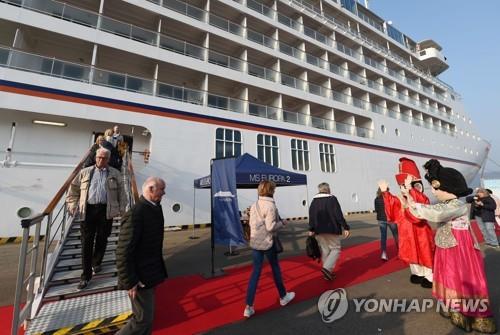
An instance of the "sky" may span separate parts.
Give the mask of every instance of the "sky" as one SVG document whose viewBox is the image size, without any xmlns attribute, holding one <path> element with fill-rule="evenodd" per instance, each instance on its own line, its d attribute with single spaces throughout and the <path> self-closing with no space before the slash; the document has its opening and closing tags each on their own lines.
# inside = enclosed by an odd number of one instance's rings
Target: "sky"
<svg viewBox="0 0 500 335">
<path fill-rule="evenodd" d="M 500 171 L 500 0 L 483 0 L 479 1 L 461 0 L 370 0 L 368 8 L 387 21 L 392 21 L 393 26 L 417 42 L 426 39 L 431 38 L 443 47 L 442 53 L 446 57 L 450 67 L 438 77 L 449 84 L 462 96 L 466 112 L 472 120 L 482 138 L 487 139 L 491 144 L 490 159 L 486 166 L 486 172 Z M 364 4 L 364 0 L 360 0 L 360 4 Z"/>
</svg>

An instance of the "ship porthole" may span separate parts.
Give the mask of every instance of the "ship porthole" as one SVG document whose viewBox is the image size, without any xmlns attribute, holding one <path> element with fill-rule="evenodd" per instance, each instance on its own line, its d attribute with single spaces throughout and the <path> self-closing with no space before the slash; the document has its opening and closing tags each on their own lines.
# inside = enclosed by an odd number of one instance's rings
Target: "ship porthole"
<svg viewBox="0 0 500 335">
<path fill-rule="evenodd" d="M 178 203 L 176 203 L 172 205 L 172 211 L 176 213 L 180 212 L 182 208 L 180 204 Z"/>
<path fill-rule="evenodd" d="M 395 131 L 396 136 L 400 136 L 400 133 L 399 129 L 396 128 Z"/>
<path fill-rule="evenodd" d="M 357 193 L 352 193 L 351 197 L 353 202 L 357 202 L 359 201 L 359 197 L 358 197 Z"/>
<path fill-rule="evenodd" d="M 307 201 L 305 200 L 303 200 L 302 203 L 303 206 L 306 206 L 307 205 Z"/>
<path fill-rule="evenodd" d="M 381 125 L 381 132 L 385 134 L 386 133 L 386 129 L 385 125 Z"/>
</svg>

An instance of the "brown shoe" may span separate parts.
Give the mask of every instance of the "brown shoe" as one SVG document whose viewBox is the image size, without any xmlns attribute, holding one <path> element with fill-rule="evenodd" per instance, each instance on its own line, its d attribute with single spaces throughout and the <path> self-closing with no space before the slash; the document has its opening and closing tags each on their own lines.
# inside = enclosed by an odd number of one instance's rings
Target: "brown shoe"
<svg viewBox="0 0 500 335">
<path fill-rule="evenodd" d="M 471 326 L 473 330 L 483 333 L 492 334 L 496 333 L 496 326 L 493 318 L 491 317 L 485 318 L 481 318 L 477 317 L 479 318 L 472 318 L 472 322 Z"/>
<path fill-rule="evenodd" d="M 452 324 L 459 328 L 460 328 L 466 332 L 470 332 L 472 331 L 471 322 L 470 318 L 469 318 L 462 314 L 458 312 L 454 311 L 450 311 L 450 320 Z"/>
</svg>

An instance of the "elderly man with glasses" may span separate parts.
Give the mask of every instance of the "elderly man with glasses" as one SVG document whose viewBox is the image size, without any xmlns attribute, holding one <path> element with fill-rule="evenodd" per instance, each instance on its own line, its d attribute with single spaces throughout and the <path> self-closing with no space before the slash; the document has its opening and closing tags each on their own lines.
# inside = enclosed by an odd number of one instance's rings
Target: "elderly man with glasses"
<svg viewBox="0 0 500 335">
<path fill-rule="evenodd" d="M 83 273 L 77 289 L 83 289 L 88 286 L 93 274 L 101 271 L 101 265 L 107 245 L 107 240 L 111 232 L 113 218 L 123 214 L 127 203 L 127 199 L 123 187 L 123 179 L 119 171 L 109 166 L 110 151 L 101 147 L 96 153 L 96 161 L 95 165 L 82 169 L 71 183 L 66 200 L 69 212 L 73 215 L 78 215 L 81 222 L 82 262 Z"/>
</svg>

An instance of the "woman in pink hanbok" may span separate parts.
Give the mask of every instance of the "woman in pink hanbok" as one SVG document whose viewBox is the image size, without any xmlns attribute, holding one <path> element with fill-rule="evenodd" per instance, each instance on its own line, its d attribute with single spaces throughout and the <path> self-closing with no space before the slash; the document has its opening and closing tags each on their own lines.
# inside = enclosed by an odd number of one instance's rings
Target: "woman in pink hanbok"
<svg viewBox="0 0 500 335">
<path fill-rule="evenodd" d="M 451 320 L 452 324 L 466 331 L 473 330 L 484 333 L 496 333 L 496 327 L 490 305 L 482 255 L 469 222 L 468 208 L 466 204 L 458 199 L 471 193 L 462 174 L 455 169 L 442 167 L 437 160 L 432 159 L 423 166 L 427 171 L 425 178 L 431 183 L 432 192 L 440 203 L 433 205 L 428 205 L 416 203 L 409 198 L 409 209 L 414 216 L 434 222 L 438 222 L 438 228 L 435 236 L 436 248 L 434 259 L 434 270 L 433 295 L 440 303 L 440 311 L 441 315 Z M 412 181 L 408 180 L 408 184 Z"/>
</svg>

